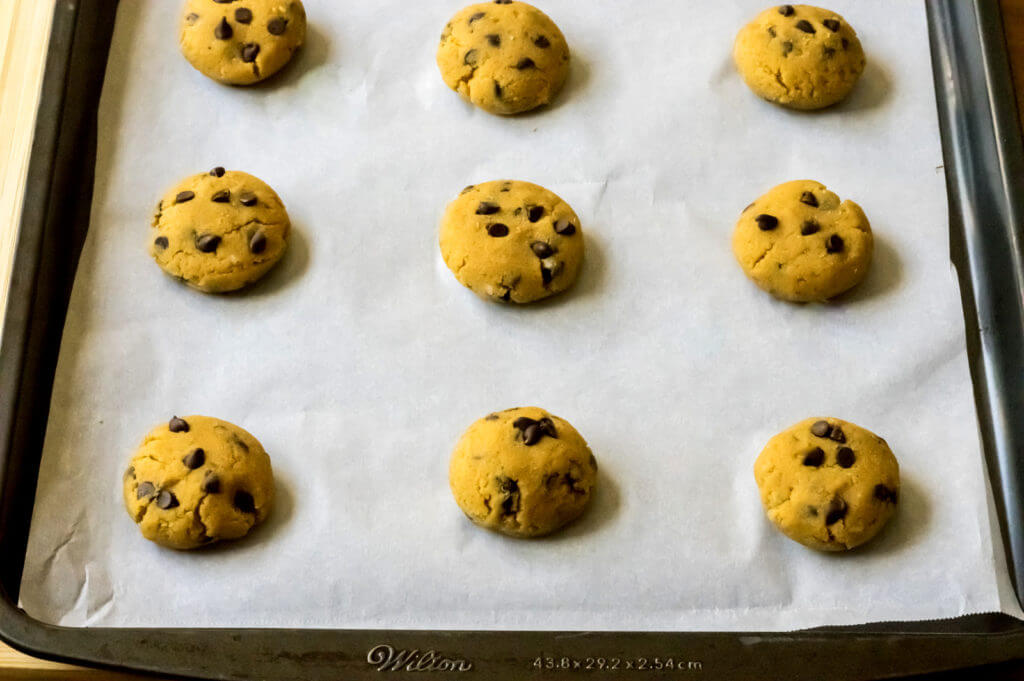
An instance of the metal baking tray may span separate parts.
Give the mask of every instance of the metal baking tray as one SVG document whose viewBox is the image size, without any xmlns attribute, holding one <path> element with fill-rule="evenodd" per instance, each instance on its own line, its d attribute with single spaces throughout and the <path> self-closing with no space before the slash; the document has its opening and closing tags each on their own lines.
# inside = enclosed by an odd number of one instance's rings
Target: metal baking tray
<svg viewBox="0 0 1024 681">
<path fill-rule="evenodd" d="M 781 633 L 475 632 L 364 630 L 68 628 L 37 622 L 16 606 L 60 341 L 77 261 L 88 227 L 95 162 L 97 110 L 117 8 L 116 0 L 57 0 L 0 353 L 0 639 L 39 657 L 96 666 L 205 679 L 272 679 L 276 681 L 379 678 L 382 672 L 425 672 L 444 678 L 471 676 L 493 679 L 636 678 L 767 679 L 862 679 L 914 674 L 1024 658 L 1024 622 L 997 613 L 938 621 L 882 623 Z M 927 0 L 927 10 L 950 211 L 951 255 L 960 280 L 972 377 L 983 446 L 1015 593 L 1024 595 L 1024 460 L 1024 342 L 1024 153 L 998 0 Z"/>
</svg>

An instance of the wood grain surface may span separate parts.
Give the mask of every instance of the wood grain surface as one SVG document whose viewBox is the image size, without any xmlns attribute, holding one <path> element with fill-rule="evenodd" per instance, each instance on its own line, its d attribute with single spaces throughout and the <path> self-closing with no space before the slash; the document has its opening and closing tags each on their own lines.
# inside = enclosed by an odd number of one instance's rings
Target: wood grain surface
<svg viewBox="0 0 1024 681">
<path fill-rule="evenodd" d="M 0 131 L 0 301 L 6 301 L 14 243 L 22 199 L 52 11 L 52 4 L 43 0 L 0 0 Z M 142 677 L 84 669 L 37 660 L 19 653 L 0 643 L 0 679 L 7 681 L 98 681 L 102 679 L 125 681 Z M 1024 100 L 1024 0 L 1001 0 L 1008 43 L 1014 68 L 1014 76 L 1019 102 Z M 993 668 L 988 678 L 1020 678 L 1015 676 L 1005 676 Z M 0 326 L 3 320 L 4 308 L 0 305 Z"/>
</svg>

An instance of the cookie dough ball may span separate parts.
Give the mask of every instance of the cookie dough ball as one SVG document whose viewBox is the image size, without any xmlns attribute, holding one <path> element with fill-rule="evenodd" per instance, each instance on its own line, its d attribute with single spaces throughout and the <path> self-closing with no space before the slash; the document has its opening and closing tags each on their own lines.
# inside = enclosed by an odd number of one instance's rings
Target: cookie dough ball
<svg viewBox="0 0 1024 681">
<path fill-rule="evenodd" d="M 588 504 L 596 482 L 597 462 L 583 438 L 569 423 L 538 408 L 526 406 L 491 414 L 475 422 L 463 435 L 456 446 L 450 462 L 450 487 L 457 503 L 470 520 L 483 527 L 516 537 L 537 537 L 551 533 L 580 516 Z"/>
<path fill-rule="evenodd" d="M 222 83 L 233 85 L 249 85 L 268 78 L 285 66 L 305 39 L 306 17 L 301 0 L 186 0 L 180 31 L 180 45 L 183 54 L 194 67 L 207 76 Z"/>
<path fill-rule="evenodd" d="M 873 237 L 868 220 L 861 208 L 851 200 L 843 201 L 818 181 L 798 180 L 779 185 L 758 199 L 744 210 L 736 226 L 733 238 L 733 251 L 744 272 L 760 287 L 779 298 L 795 302 L 826 301 L 854 287 L 864 279 L 869 269 L 873 252 Z"/>
<path fill-rule="evenodd" d="M 780 5 L 765 10 L 739 32 L 734 45 L 734 59 L 740 73 L 750 88 L 760 97 L 793 109 L 810 110 L 824 108 L 841 101 L 851 92 L 865 67 L 865 55 L 855 31 L 841 16 L 831 11 L 808 5 Z"/>
<path fill-rule="evenodd" d="M 437 54 L 437 62 L 445 83 L 468 101 L 493 114 L 509 115 L 528 111 L 550 102 L 563 86 L 569 71 L 570 58 L 568 45 L 562 33 L 552 20 L 538 9 L 526 3 L 512 0 L 496 0 L 492 2 L 474 4 L 458 12 L 445 27 Z"/>
<path fill-rule="evenodd" d="M 188 416 L 184 418 L 176 417 L 152 430 L 145 438 L 132 459 L 123 479 L 124 500 L 128 511 L 146 539 L 174 549 L 192 549 L 218 541 L 240 538 L 265 519 L 271 508 L 274 496 L 274 481 L 269 457 L 259 442 L 245 430 L 228 422 L 205 416 Z"/>
<path fill-rule="evenodd" d="M 865 543 L 877 534 L 895 512 L 900 487 L 898 462 L 884 439 L 861 427 L 835 418 L 810 418 L 773 437 L 756 460 L 754 473 L 767 516 L 788 537 L 811 548 L 824 551 L 844 551 Z"/>
<path fill-rule="evenodd" d="M 468 187 L 448 206 L 441 223 L 440 246 L 443 259 L 459 281 L 482 297 L 499 302 L 529 303 L 558 293 L 570 287 L 576 279 L 583 259 L 584 243 L 580 220 L 569 205 L 549 190 L 532 183 L 506 180 L 489 182 Z"/>
<path fill-rule="evenodd" d="M 276 193 L 260 179 L 241 171 L 227 171 L 219 167 L 210 172 L 187 178 L 169 191 L 159 202 L 152 222 L 153 232 L 150 237 L 150 253 L 160 267 L 171 276 L 181 279 L 191 287 L 207 292 L 227 292 L 241 288 L 258 280 L 278 262 L 286 250 L 290 224 L 284 205 Z"/>
</svg>

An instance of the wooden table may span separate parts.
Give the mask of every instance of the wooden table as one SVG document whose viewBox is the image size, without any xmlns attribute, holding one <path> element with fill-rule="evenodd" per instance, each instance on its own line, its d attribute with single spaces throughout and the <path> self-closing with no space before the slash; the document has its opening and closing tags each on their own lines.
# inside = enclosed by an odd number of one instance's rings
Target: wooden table
<svg viewBox="0 0 1024 681">
<path fill-rule="evenodd" d="M 0 300 L 5 302 L 13 254 L 13 246 L 22 198 L 52 10 L 52 3 L 41 0 L 0 0 L 0 131 L 0 202 Z M 127 681 L 141 677 L 89 670 L 37 660 L 23 655 L 0 643 L 0 679 L 7 681 L 88 681 L 104 679 Z M 1024 0 L 1001 0 L 1008 42 L 1014 67 L 1014 77 L 1019 100 L 1024 103 Z M 1017 678 L 1015 667 L 1004 674 L 994 669 L 988 678 Z M 0 305 L 0 327 L 5 309 Z M 1020 108 L 1024 127 L 1024 107 Z"/>
</svg>

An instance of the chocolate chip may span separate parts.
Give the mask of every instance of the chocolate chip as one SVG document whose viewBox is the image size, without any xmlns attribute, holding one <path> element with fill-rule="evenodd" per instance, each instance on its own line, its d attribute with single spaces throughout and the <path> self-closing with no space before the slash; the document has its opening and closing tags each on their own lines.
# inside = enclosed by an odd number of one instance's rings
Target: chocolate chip
<svg viewBox="0 0 1024 681">
<path fill-rule="evenodd" d="M 597 470 L 598 468 L 598 464 L 595 456 L 594 456 L 592 452 L 589 457 L 589 463 L 592 469 Z"/>
<path fill-rule="evenodd" d="M 199 15 L 193 12 L 188 14 L 185 18 L 186 24 L 192 25 L 199 19 Z"/>
<path fill-rule="evenodd" d="M 251 63 L 255 61 L 260 51 L 260 46 L 255 43 L 250 43 L 243 46 L 241 55 L 242 57 L 242 61 L 246 63 Z"/>
<path fill-rule="evenodd" d="M 216 26 L 214 33 L 216 38 L 222 40 L 229 40 L 233 35 L 233 30 L 226 18 L 222 18 L 221 22 Z"/>
<path fill-rule="evenodd" d="M 155 486 L 150 482 L 143 482 L 138 485 L 136 493 L 137 499 L 141 499 L 152 496 L 155 492 Z"/>
<path fill-rule="evenodd" d="M 496 203 L 484 201 L 479 204 L 475 214 L 480 215 L 492 215 L 498 213 L 500 210 L 500 206 Z"/>
<path fill-rule="evenodd" d="M 243 192 L 238 199 L 243 206 L 250 207 L 257 205 L 257 197 L 254 193 L 250 192 Z"/>
<path fill-rule="evenodd" d="M 219 166 L 214 168 L 210 171 L 210 175 L 216 177 L 220 177 L 224 176 L 225 172 L 225 168 Z"/>
<path fill-rule="evenodd" d="M 237 0 L 215 0 L 213 1 L 219 4 L 229 4 Z"/>
<path fill-rule="evenodd" d="M 801 20 L 796 23 L 796 28 L 806 33 L 813 34 L 817 32 L 812 25 L 806 20 Z"/>
<path fill-rule="evenodd" d="M 808 191 L 804 191 L 801 195 L 800 202 L 812 207 L 818 207 L 819 203 L 816 197 L 812 192 Z"/>
<path fill-rule="evenodd" d="M 503 93 L 501 85 L 496 81 L 494 81 L 494 92 L 496 97 L 501 98 Z"/>
<path fill-rule="evenodd" d="M 569 220 L 564 218 L 554 222 L 554 231 L 559 234 L 565 236 L 570 236 L 576 233 L 576 226 Z"/>
<path fill-rule="evenodd" d="M 856 458 L 854 452 L 850 447 L 842 446 L 837 450 L 836 459 L 839 466 L 843 468 L 850 468 L 855 462 Z"/>
<path fill-rule="evenodd" d="M 831 427 L 827 421 L 823 420 L 819 420 L 812 425 L 810 430 L 813 435 L 826 439 L 831 431 Z"/>
<path fill-rule="evenodd" d="M 829 435 L 829 439 L 841 443 L 845 443 L 846 441 L 845 435 L 842 429 L 838 426 L 832 427 Z"/>
<path fill-rule="evenodd" d="M 545 49 L 550 47 L 550 41 L 545 36 L 541 35 L 534 39 L 534 44 L 541 49 Z"/>
<path fill-rule="evenodd" d="M 211 472 L 208 472 L 201 485 L 201 491 L 207 494 L 214 494 L 219 493 L 221 488 L 219 476 Z"/>
<path fill-rule="evenodd" d="M 279 17 L 274 17 L 268 22 L 267 27 L 268 32 L 272 35 L 278 36 L 282 35 L 285 31 L 288 23 L 286 19 Z"/>
<path fill-rule="evenodd" d="M 794 48 L 793 42 L 788 41 L 784 41 L 781 45 L 782 51 L 784 56 L 787 56 Z"/>
<path fill-rule="evenodd" d="M 792 16 L 795 12 L 795 8 L 791 5 L 783 5 L 778 8 L 779 13 L 784 16 Z"/>
<path fill-rule="evenodd" d="M 538 425 L 535 423 L 526 427 L 522 432 L 523 441 L 526 446 L 532 446 L 539 442 L 543 438 L 544 434 Z"/>
<path fill-rule="evenodd" d="M 189 424 L 185 420 L 175 416 L 173 416 L 168 425 L 170 431 L 175 433 L 182 432 L 188 432 L 190 429 Z"/>
<path fill-rule="evenodd" d="M 463 194 L 467 193 L 472 190 L 473 190 L 475 186 L 473 185 L 467 185 L 460 193 L 460 195 Z"/>
<path fill-rule="evenodd" d="M 464 64 L 469 65 L 474 65 L 477 63 L 479 55 L 478 50 L 474 49 L 469 49 L 471 50 L 467 51 L 464 57 Z"/>
<path fill-rule="evenodd" d="M 769 26 L 767 29 L 768 34 L 773 38 L 777 37 L 777 35 L 776 31 L 774 27 Z"/>
<path fill-rule="evenodd" d="M 216 235 L 205 234 L 203 235 L 197 236 L 195 243 L 198 250 L 204 253 L 214 253 L 221 242 L 221 237 Z"/>
<path fill-rule="evenodd" d="M 167 490 L 161 490 L 157 496 L 156 501 L 156 505 L 161 509 L 165 510 L 177 507 L 179 504 L 178 500 L 174 494 Z"/>
<path fill-rule="evenodd" d="M 526 217 L 529 218 L 530 222 L 536 222 L 541 219 L 544 215 L 544 206 L 532 206 L 526 209 Z"/>
<path fill-rule="evenodd" d="M 500 36 L 497 34 L 490 34 L 485 37 L 491 46 L 498 47 L 500 46 L 501 42 Z"/>
<path fill-rule="evenodd" d="M 175 204 L 184 203 L 190 201 L 195 198 L 195 192 L 188 190 L 180 192 L 176 195 L 175 200 Z"/>
<path fill-rule="evenodd" d="M 249 241 L 249 248 L 252 254 L 257 254 L 262 253 L 266 249 L 267 239 L 263 231 L 261 230 L 253 234 Z"/>
<path fill-rule="evenodd" d="M 836 51 L 835 48 L 826 45 L 823 49 L 823 58 L 828 59 L 834 57 Z"/>
<path fill-rule="evenodd" d="M 162 250 L 167 248 L 169 245 L 169 241 L 167 237 L 163 236 L 158 236 L 154 241 L 154 245 Z"/>
<path fill-rule="evenodd" d="M 543 259 L 547 258 L 555 254 L 558 251 L 548 243 L 541 241 L 536 241 L 531 244 L 531 249 L 538 258 Z"/>
<path fill-rule="evenodd" d="M 550 268 L 542 263 L 541 268 L 542 283 L 546 286 L 559 274 L 560 274 L 563 268 L 563 263 L 557 263 L 554 268 Z"/>
<path fill-rule="evenodd" d="M 506 237 L 509 233 L 509 229 L 507 225 L 500 223 L 488 225 L 487 232 L 491 237 Z"/>
<path fill-rule="evenodd" d="M 522 440 L 526 446 L 532 446 L 536 444 L 546 435 L 556 437 L 553 423 L 550 419 L 546 418 L 537 421 L 527 417 L 520 417 L 513 422 L 513 427 L 521 431 Z"/>
<path fill-rule="evenodd" d="M 838 32 L 840 29 L 840 22 L 835 19 L 826 19 L 822 21 L 822 24 L 832 32 Z"/>
<path fill-rule="evenodd" d="M 767 214 L 761 214 L 755 217 L 755 219 L 761 231 L 768 231 L 773 230 L 778 227 L 779 221 L 777 217 Z"/>
<path fill-rule="evenodd" d="M 499 491 L 506 497 L 501 501 L 502 515 L 514 515 L 520 511 L 520 491 L 516 480 L 506 477 L 499 477 L 498 479 Z"/>
<path fill-rule="evenodd" d="M 484 17 L 486 13 L 482 12 L 477 12 L 470 16 L 468 22 L 470 24 Z"/>
<path fill-rule="evenodd" d="M 874 497 L 879 500 L 885 502 L 893 503 L 893 504 L 897 503 L 897 492 L 889 488 L 883 484 L 879 484 L 874 487 Z"/>
<path fill-rule="evenodd" d="M 524 58 L 517 63 L 515 68 L 518 70 L 523 70 L 537 67 L 535 63 L 532 59 L 527 57 L 528 58 Z"/>
<path fill-rule="evenodd" d="M 844 243 L 841 237 L 836 234 L 832 234 L 826 241 L 826 250 L 828 254 L 833 254 L 842 252 L 844 248 Z"/>
<path fill-rule="evenodd" d="M 488 416 L 484 419 L 490 421 L 497 420 L 500 418 L 498 414 L 494 413 L 488 415 Z"/>
<path fill-rule="evenodd" d="M 127 478 L 134 478 L 135 474 L 135 470 L 133 465 L 130 465 L 125 472 L 124 477 Z"/>
<path fill-rule="evenodd" d="M 825 522 L 826 526 L 834 524 L 846 516 L 848 508 L 846 503 L 842 498 L 837 496 L 830 501 L 827 511 Z"/>
<path fill-rule="evenodd" d="M 850 44 L 848 39 L 844 37 L 844 38 L 841 39 L 841 44 L 843 49 L 846 50 L 848 49 Z"/>
<path fill-rule="evenodd" d="M 241 490 L 235 492 L 233 499 L 233 504 L 235 508 L 244 513 L 254 514 L 256 510 L 253 496 L 249 493 Z"/>
<path fill-rule="evenodd" d="M 205 462 L 205 451 L 201 448 L 196 448 L 184 456 L 182 460 L 187 468 L 194 470 L 202 466 Z"/>
<path fill-rule="evenodd" d="M 245 8 L 239 8 L 235 10 L 235 20 L 239 23 L 244 24 L 250 24 L 253 18 L 252 10 Z"/>
<path fill-rule="evenodd" d="M 221 190 L 215 193 L 211 198 L 212 202 L 225 203 L 230 202 L 230 191 L 225 189 L 226 190 Z"/>
<path fill-rule="evenodd" d="M 804 222 L 801 227 L 801 234 L 805 236 L 812 235 L 820 231 L 820 226 L 814 219 L 809 219 Z"/>
<path fill-rule="evenodd" d="M 512 0 L 494 0 L 495 4 L 499 4 L 503 5 L 508 4 L 512 4 Z"/>
<path fill-rule="evenodd" d="M 824 451 L 819 447 L 815 447 L 804 456 L 803 465 L 813 467 L 819 467 L 823 464 L 825 455 Z"/>
</svg>

